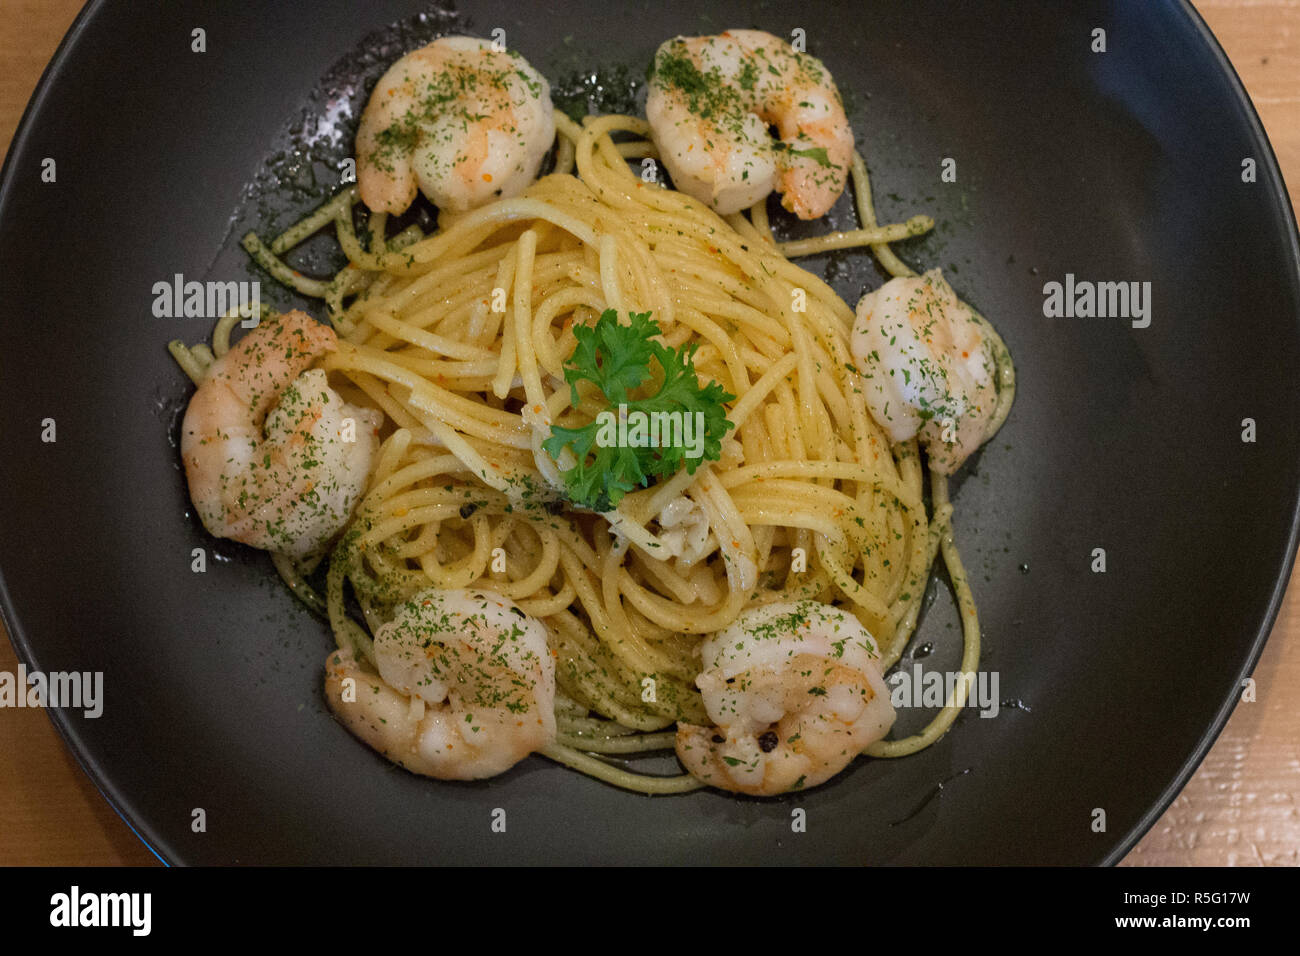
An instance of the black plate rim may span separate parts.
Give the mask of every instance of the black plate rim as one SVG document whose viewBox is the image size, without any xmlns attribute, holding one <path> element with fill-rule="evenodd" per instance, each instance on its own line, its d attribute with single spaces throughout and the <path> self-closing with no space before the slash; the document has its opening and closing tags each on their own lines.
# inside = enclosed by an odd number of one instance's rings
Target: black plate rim
<svg viewBox="0 0 1300 956">
<path fill-rule="evenodd" d="M 80 767 L 112 809 L 152 854 L 165 866 L 182 864 L 180 858 L 148 824 L 128 809 L 128 802 L 102 766 L 89 752 L 63 712 L 57 708 L 44 708 L 46 714 Z M 35 116 L 88 23 L 106 4 L 108 0 L 89 0 L 79 12 L 43 72 L 25 108 L 11 141 L 0 172 L 0 222 L 3 217 L 18 165 L 16 157 L 24 151 Z M 14 609 L 4 573 L 0 568 L 0 617 L 20 662 L 32 669 L 37 669 L 36 655 Z"/>
<path fill-rule="evenodd" d="M 1295 565 L 1300 537 L 1300 488 L 1293 493 L 1286 554 L 1249 653 L 1238 673 L 1233 689 L 1222 703 L 1211 725 L 1158 800 L 1103 859 L 1101 866 L 1117 865 L 1156 823 L 1187 784 L 1221 734 L 1239 701 L 1242 682 L 1253 673 L 1278 617 Z M 1281 203 L 1284 223 L 1289 224 L 1290 259 L 1293 271 L 1300 274 L 1300 234 L 1293 206 L 1273 148 L 1258 113 L 1236 69 L 1204 19 L 1189 0 L 1180 0 L 1181 11 L 1229 80 L 1239 114 L 1245 116 L 1255 140 L 1262 148 L 1274 200 Z M 1300 313 L 1293 318 L 1300 325 Z"/>
<path fill-rule="evenodd" d="M 1187 758 L 1156 801 L 1099 862 L 1100 866 L 1113 866 L 1123 859 L 1172 804 L 1221 734 L 1237 704 L 1241 684 L 1254 670 L 1278 617 L 1295 564 L 1300 538 L 1300 486 L 1293 490 L 1286 552 L 1256 633 L 1231 691 Z M 1229 81 L 1237 113 L 1245 118 L 1259 151 L 1272 200 L 1280 204 L 1282 224 L 1291 226 L 1287 236 L 1293 273 L 1300 274 L 1300 236 L 1294 209 L 1271 142 L 1240 77 L 1220 43 L 1190 0 L 1178 0 L 1179 9 Z M 130 809 L 130 802 L 84 743 L 62 710 L 46 707 L 47 716 L 84 773 L 136 837 L 164 866 L 185 865 L 183 860 L 149 824 Z M 0 171 L 0 223 L 16 176 L 17 156 L 23 153 L 35 116 L 89 21 L 101 12 L 109 0 L 88 0 L 69 28 L 41 76 L 25 108 Z M 0 615 L 19 660 L 29 668 L 38 669 L 35 653 L 12 604 L 4 572 L 0 568 Z M 1300 313 L 1293 318 L 1300 327 Z"/>
</svg>

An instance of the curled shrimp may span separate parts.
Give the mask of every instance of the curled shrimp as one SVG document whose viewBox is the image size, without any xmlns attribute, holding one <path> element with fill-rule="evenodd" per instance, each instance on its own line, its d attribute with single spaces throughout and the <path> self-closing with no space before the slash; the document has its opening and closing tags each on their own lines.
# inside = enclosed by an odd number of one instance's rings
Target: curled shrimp
<svg viewBox="0 0 1300 956">
<path fill-rule="evenodd" d="M 865 399 L 873 417 L 895 443 L 917 437 L 927 448 L 931 466 L 943 474 L 951 474 L 989 437 L 997 403 L 994 354 L 979 317 L 960 300 L 936 268 L 918 277 L 897 277 L 859 300 L 850 348 L 863 379 Z"/>
<path fill-rule="evenodd" d="M 374 211 L 398 215 L 409 207 L 419 188 L 438 208 L 461 213 L 496 198 L 516 196 L 533 180 L 555 137 L 549 83 L 517 53 L 494 49 L 490 41 L 457 36 L 442 38 L 397 60 L 379 80 L 363 113 L 356 138 L 358 188 L 363 202 Z"/>
<path fill-rule="evenodd" d="M 646 108 L 653 139 L 677 189 L 705 202 L 723 216 L 754 205 L 775 189 L 782 194 L 782 205 L 803 220 L 823 216 L 844 191 L 855 143 L 840 97 L 828 71 L 820 61 L 764 31 L 731 30 L 715 36 L 677 37 L 664 43 L 656 53 Z M 780 138 L 774 141 L 767 129 L 774 124 Z"/>
<path fill-rule="evenodd" d="M 501 773 L 532 752 L 551 744 L 556 734 L 554 660 L 548 647 L 546 627 L 500 594 L 483 590 L 444 590 L 433 588 L 419 593 L 399 608 L 393 619 L 376 630 L 373 649 L 377 674 L 341 650 L 326 659 L 326 698 L 332 710 L 352 733 L 395 763 L 415 773 L 442 779 L 480 779 Z"/>
<path fill-rule="evenodd" d="M 299 558 L 315 554 L 344 526 L 364 487 L 377 445 L 378 412 L 349 405 L 329 386 L 324 371 L 308 368 L 317 358 L 337 347 L 334 332 L 300 311 L 265 320 L 214 362 L 189 402 L 182 425 L 181 451 L 190 493 L 198 515 L 210 534 Z"/>
<path fill-rule="evenodd" d="M 886 735 L 896 718 L 888 689 L 881 675 L 875 641 L 856 618 L 832 606 L 812 601 L 770 604 L 746 612 L 702 644 L 703 669 L 696 682 L 715 728 L 678 724 L 676 754 L 689 772 L 711 786 L 760 797 L 816 786 L 842 770 L 870 744 Z"/>
</svg>

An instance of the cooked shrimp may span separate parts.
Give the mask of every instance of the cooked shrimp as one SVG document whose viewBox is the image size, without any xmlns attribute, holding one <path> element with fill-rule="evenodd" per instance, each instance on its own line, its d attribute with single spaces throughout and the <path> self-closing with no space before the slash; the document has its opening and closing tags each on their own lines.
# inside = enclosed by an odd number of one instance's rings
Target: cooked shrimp
<svg viewBox="0 0 1300 956">
<path fill-rule="evenodd" d="M 865 397 L 872 416 L 895 443 L 917 436 L 927 448 L 932 468 L 949 475 L 990 436 L 990 425 L 996 410 L 995 358 L 981 323 L 969 307 L 960 301 L 937 269 L 919 277 L 896 277 L 860 300 L 851 342 L 852 353 L 863 379 Z"/>
<path fill-rule="evenodd" d="M 295 311 L 262 322 L 213 364 L 190 401 L 183 421 L 181 449 L 192 502 L 209 533 L 298 558 L 317 553 L 345 524 L 364 486 L 377 445 L 378 412 L 349 405 L 327 384 L 325 372 L 308 368 L 318 357 L 336 348 L 334 332 L 304 313 Z"/>
<path fill-rule="evenodd" d="M 776 190 L 782 194 L 782 205 L 803 220 L 825 215 L 845 189 L 855 142 L 838 92 L 824 64 L 764 31 L 732 30 L 716 36 L 672 38 L 658 49 L 650 78 L 647 113 L 655 143 L 677 189 L 703 201 L 723 215 L 739 212 Z M 767 129 L 774 124 L 781 139 L 774 142 Z"/>
<path fill-rule="evenodd" d="M 500 197 L 514 197 L 533 181 L 555 135 L 549 83 L 517 53 L 494 50 L 490 41 L 456 35 L 442 38 L 397 60 L 380 79 L 361 118 L 356 140 L 358 185 L 361 198 L 373 211 L 399 215 L 413 202 L 418 187 L 438 208 L 460 213 Z"/>
<path fill-rule="evenodd" d="M 556 732 L 554 660 L 548 647 L 546 627 L 501 595 L 485 590 L 439 590 L 425 590 L 400 607 L 394 619 L 378 628 L 373 641 L 377 675 L 342 651 L 331 654 L 326 663 L 326 697 L 332 710 L 352 733 L 394 762 L 415 773 L 442 779 L 480 779 L 501 773 L 532 752 L 552 743 Z"/>
<path fill-rule="evenodd" d="M 743 613 L 735 622 L 702 644 L 703 669 L 696 682 L 715 728 L 679 724 L 675 749 L 686 770 L 711 786 L 758 796 L 772 795 L 818 785 L 838 773 L 871 743 L 885 736 L 896 717 L 880 671 L 875 640 L 856 618 L 832 606 L 810 601 L 766 605 Z"/>
</svg>

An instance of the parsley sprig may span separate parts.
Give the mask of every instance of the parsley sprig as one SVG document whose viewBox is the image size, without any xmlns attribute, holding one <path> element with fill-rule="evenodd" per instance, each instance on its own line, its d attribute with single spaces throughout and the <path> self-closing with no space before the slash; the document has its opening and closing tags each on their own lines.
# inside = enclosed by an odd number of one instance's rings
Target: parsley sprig
<svg viewBox="0 0 1300 956">
<path fill-rule="evenodd" d="M 574 408 L 580 404 L 579 383 L 590 383 L 616 419 L 620 405 L 629 411 L 654 415 L 666 412 L 692 416 L 701 412 L 704 425 L 702 455 L 692 459 L 680 445 L 641 447 L 598 441 L 601 429 L 600 418 L 577 428 L 555 425 L 542 447 L 558 460 L 564 447 L 570 448 L 577 462 L 562 473 L 568 495 L 573 504 L 597 511 L 610 511 L 628 491 L 649 485 L 651 479 L 674 475 L 684 466 L 692 475 L 701 462 L 721 458 L 721 440 L 734 425 L 727 418 L 724 403 L 735 399 L 715 381 L 701 386 L 693 365 L 695 344 L 674 349 L 655 339 L 662 331 L 649 313 L 628 313 L 628 323 L 621 324 L 614 309 L 604 311 L 594 326 L 574 326 L 577 345 L 564 370 Z M 658 368 L 652 376 L 651 362 Z"/>
</svg>

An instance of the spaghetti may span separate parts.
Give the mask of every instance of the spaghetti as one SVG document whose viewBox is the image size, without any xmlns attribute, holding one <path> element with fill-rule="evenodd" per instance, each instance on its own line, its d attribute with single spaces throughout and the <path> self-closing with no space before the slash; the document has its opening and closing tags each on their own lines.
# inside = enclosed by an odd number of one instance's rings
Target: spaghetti
<svg viewBox="0 0 1300 956">
<path fill-rule="evenodd" d="M 696 777 L 639 773 L 622 759 L 672 748 L 675 722 L 709 723 L 695 680 L 700 670 L 698 643 L 756 605 L 808 599 L 836 605 L 854 614 L 878 641 L 882 671 L 897 663 L 915 628 L 932 565 L 942 554 L 962 617 L 964 672 L 978 667 L 980 635 L 975 603 L 953 539 L 947 479 L 932 471 L 927 511 L 922 458 L 916 440 L 893 445 L 867 411 L 849 349 L 854 312 L 824 281 L 793 263 L 790 257 L 866 245 L 891 276 L 914 275 L 887 244 L 933 227 L 927 216 L 884 227 L 876 222 L 866 164 L 855 154 L 851 168 L 860 228 L 788 244 L 774 241 L 763 202 L 725 219 L 687 195 L 641 180 L 627 160 L 658 156 L 645 121 L 625 115 L 589 117 L 580 125 L 558 111 L 556 170 L 516 197 L 440 218 L 437 232 L 424 237 L 415 226 L 386 238 L 387 216 L 370 214 L 367 245 L 354 229 L 355 188 L 348 188 L 268 245 L 250 233 L 243 246 L 263 268 L 304 295 L 323 299 L 340 345 L 320 363 L 349 401 L 382 409 L 388 423 L 362 503 L 329 559 L 323 595 L 306 583 L 312 569 L 277 554 L 274 565 L 294 593 L 329 620 L 339 647 L 371 659 L 373 633 L 402 602 L 425 588 L 490 588 L 546 624 L 557 661 L 557 736 L 544 755 L 616 786 L 645 793 L 680 793 L 703 785 Z M 653 313 L 668 347 L 691 348 L 698 378 L 723 385 L 731 425 L 718 459 L 627 494 L 605 514 L 573 509 L 565 500 L 559 465 L 542 447 L 553 423 L 591 419 L 591 408 L 574 407 L 563 369 L 576 344 L 575 326 L 591 326 L 605 310 Z M 350 263 L 330 280 L 302 277 L 281 260 L 285 251 L 331 226 Z M 869 746 L 871 756 L 898 757 L 926 747 L 945 732 L 965 704 L 966 684 L 962 682 L 921 733 Z M 219 321 L 211 347 L 170 344 L 178 363 L 196 382 L 228 346 L 235 313 Z M 1014 369 L 1004 343 L 980 317 L 997 362 L 997 430 L 1014 401 Z"/>
</svg>

